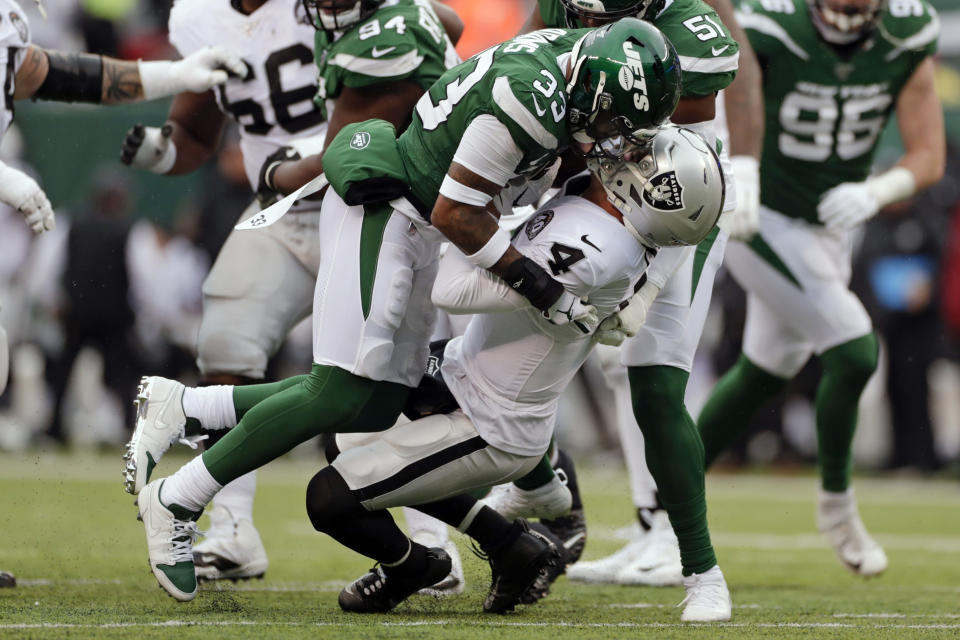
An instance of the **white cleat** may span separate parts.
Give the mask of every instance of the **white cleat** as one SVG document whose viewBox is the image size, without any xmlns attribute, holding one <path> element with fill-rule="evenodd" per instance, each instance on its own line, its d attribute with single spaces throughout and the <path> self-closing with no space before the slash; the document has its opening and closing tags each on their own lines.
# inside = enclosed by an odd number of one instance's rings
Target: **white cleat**
<svg viewBox="0 0 960 640">
<path fill-rule="evenodd" d="M 626 585 L 665 586 L 680 586 L 683 580 L 681 559 L 678 542 L 666 511 L 661 509 L 653 512 L 652 527 L 646 534 L 649 543 L 639 554 L 624 562 L 616 575 L 615 583 Z"/>
<path fill-rule="evenodd" d="M 678 606 L 685 606 L 680 619 L 684 622 L 717 622 L 730 621 L 732 605 L 729 591 L 720 568 L 716 565 L 706 572 L 683 577 L 683 584 L 686 591 L 686 597 Z"/>
<path fill-rule="evenodd" d="M 134 433 L 125 450 L 124 487 L 127 492 L 136 495 L 149 481 L 155 465 L 169 448 L 178 441 L 196 449 L 195 440 L 184 438 L 186 419 L 182 406 L 184 386 L 178 382 L 159 377 L 146 376 L 141 379 L 134 405 L 138 408 Z"/>
<path fill-rule="evenodd" d="M 600 584 L 615 584 L 620 570 L 626 565 L 634 562 L 643 552 L 650 542 L 649 533 L 641 532 L 626 545 L 611 555 L 595 560 L 577 562 L 567 568 L 566 574 L 571 581 Z"/>
<path fill-rule="evenodd" d="M 196 523 L 202 512 L 192 512 L 177 505 L 164 505 L 159 498 L 164 479 L 145 485 L 136 502 L 138 509 L 138 519 L 144 522 L 151 570 L 162 588 L 176 600 L 183 602 L 193 600 L 197 593 L 197 582 L 193 561 L 192 546 L 199 533 Z"/>
<path fill-rule="evenodd" d="M 540 518 L 551 519 L 566 515 L 570 511 L 572 504 L 572 494 L 558 476 L 554 476 L 549 483 L 532 490 L 524 490 L 511 483 L 495 486 L 481 502 L 499 513 L 508 520 L 512 521 L 518 518 Z"/>
<path fill-rule="evenodd" d="M 842 563 L 855 574 L 865 577 L 880 575 L 889 565 L 884 551 L 867 532 L 859 515 L 856 499 L 851 488 L 842 493 L 827 492 L 821 489 L 818 493 L 817 522 L 819 531 L 825 535 Z"/>
<path fill-rule="evenodd" d="M 237 520 L 226 507 L 215 505 L 210 513 L 211 525 L 203 540 L 193 548 L 193 558 L 197 579 L 201 581 L 230 580 L 234 581 L 255 578 L 263 578 L 269 564 L 264 546 L 257 530 L 251 521 L 246 519 Z"/>
</svg>

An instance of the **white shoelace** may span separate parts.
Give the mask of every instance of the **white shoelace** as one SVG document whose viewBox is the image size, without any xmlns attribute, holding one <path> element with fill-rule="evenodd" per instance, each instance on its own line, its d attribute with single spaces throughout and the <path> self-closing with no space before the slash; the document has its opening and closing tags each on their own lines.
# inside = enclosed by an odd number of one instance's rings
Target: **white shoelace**
<svg viewBox="0 0 960 640">
<path fill-rule="evenodd" d="M 176 442 L 187 446 L 193 450 L 197 450 L 200 442 L 209 439 L 209 435 L 205 434 L 204 435 L 186 436 L 179 437 Z"/>
<path fill-rule="evenodd" d="M 171 551 L 171 559 L 174 564 L 181 562 L 193 561 L 193 552 L 192 547 L 197 538 L 201 533 L 197 526 L 196 522 L 192 521 L 175 520 L 173 526 L 173 535 L 171 539 L 172 550 Z"/>
</svg>

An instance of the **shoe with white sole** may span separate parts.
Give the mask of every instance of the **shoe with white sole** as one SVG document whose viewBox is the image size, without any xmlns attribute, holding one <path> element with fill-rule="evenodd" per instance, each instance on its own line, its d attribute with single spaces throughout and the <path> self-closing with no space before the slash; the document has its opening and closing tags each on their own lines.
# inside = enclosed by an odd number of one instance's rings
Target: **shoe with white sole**
<svg viewBox="0 0 960 640">
<path fill-rule="evenodd" d="M 184 431 L 187 420 L 182 407 L 184 385 L 176 381 L 158 377 L 146 376 L 141 378 L 134 404 L 137 408 L 137 417 L 133 436 L 126 446 L 124 457 L 124 488 L 128 493 L 136 495 L 149 481 L 154 468 L 166 451 L 178 440 L 196 450 L 198 438 L 185 438 Z"/>
<path fill-rule="evenodd" d="M 266 552 L 258 532 L 253 523 L 247 519 L 235 519 L 229 509 L 222 506 L 215 505 L 210 514 L 211 525 L 203 540 L 193 547 L 193 557 L 197 579 L 202 582 L 206 581 L 227 580 L 237 581 L 263 577 L 269 564 Z"/>
<path fill-rule="evenodd" d="M 856 499 L 851 488 L 842 493 L 828 492 L 821 489 L 818 493 L 817 522 L 818 528 L 827 538 L 842 563 L 855 574 L 865 577 L 880 575 L 889 565 L 884 551 L 867 532 L 859 515 Z"/>
<path fill-rule="evenodd" d="M 533 490 L 524 490 L 511 483 L 495 486 L 481 502 L 499 513 L 507 520 L 538 518 L 555 518 L 565 515 L 570 511 L 572 503 L 572 494 L 557 475 L 546 484 Z"/>
<path fill-rule="evenodd" d="M 666 511 L 659 509 L 652 512 L 651 529 L 646 532 L 647 544 L 639 553 L 623 561 L 614 581 L 622 585 L 668 586 L 678 586 L 682 584 L 682 566 L 678 541 L 674 533 Z"/>
<path fill-rule="evenodd" d="M 136 502 L 138 509 L 138 519 L 144 522 L 151 570 L 162 588 L 175 599 L 184 602 L 194 599 L 197 593 L 197 580 L 193 561 L 192 546 L 199 534 L 196 522 L 203 512 L 193 512 L 178 505 L 165 505 L 161 502 L 160 495 L 164 479 L 145 485 Z"/>
<path fill-rule="evenodd" d="M 706 572 L 683 577 L 683 584 L 686 591 L 686 598 L 677 606 L 685 606 L 681 616 L 681 621 L 688 622 L 721 622 L 730 620 L 732 607 L 730 594 L 720 567 L 716 565 Z"/>
<path fill-rule="evenodd" d="M 419 590 L 418 594 L 436 597 L 444 597 L 462 593 L 465 588 L 465 579 L 462 562 L 457 545 L 451 540 L 441 541 L 431 532 L 413 532 L 411 537 L 413 541 L 431 548 L 441 547 L 450 559 L 451 567 L 449 574 L 444 579 L 437 583 Z"/>
<path fill-rule="evenodd" d="M 377 566 L 344 588 L 339 594 L 338 603 L 344 611 L 358 613 L 383 613 L 389 611 L 421 589 L 436 583 L 449 574 L 451 565 L 450 559 L 442 549 L 432 548 L 427 550 L 427 561 L 424 570 L 414 575 L 391 573 L 389 568 Z"/>
</svg>

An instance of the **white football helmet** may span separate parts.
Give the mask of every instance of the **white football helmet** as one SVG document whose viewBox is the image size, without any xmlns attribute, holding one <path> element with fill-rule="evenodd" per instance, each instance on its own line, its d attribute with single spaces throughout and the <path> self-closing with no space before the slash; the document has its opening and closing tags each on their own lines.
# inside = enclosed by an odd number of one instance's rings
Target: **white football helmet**
<svg viewBox="0 0 960 640">
<path fill-rule="evenodd" d="M 588 165 L 600 178 L 609 200 L 622 215 L 625 227 L 642 244 L 653 247 L 695 245 L 702 241 L 715 226 L 723 208 L 725 184 L 717 155 L 703 138 L 693 131 L 673 125 L 666 125 L 658 131 L 645 155 L 633 161 L 589 160 Z"/>
</svg>

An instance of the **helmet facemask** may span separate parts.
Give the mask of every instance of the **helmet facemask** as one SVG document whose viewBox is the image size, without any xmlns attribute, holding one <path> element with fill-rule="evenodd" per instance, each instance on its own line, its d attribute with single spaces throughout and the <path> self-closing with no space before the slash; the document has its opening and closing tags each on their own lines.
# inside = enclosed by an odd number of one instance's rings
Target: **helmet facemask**
<svg viewBox="0 0 960 640">
<path fill-rule="evenodd" d="M 593 22 L 592 26 L 597 26 L 618 20 L 624 17 L 634 17 L 648 20 L 652 20 L 663 6 L 665 0 L 561 0 L 565 10 L 566 24 L 568 28 L 581 28 L 589 25 L 587 21 Z"/>
<path fill-rule="evenodd" d="M 828 43 L 837 46 L 851 46 L 862 42 L 869 38 L 876 29 L 886 4 L 887 0 L 869 0 L 864 5 L 845 4 L 828 0 L 808 0 L 812 22 L 820 36 Z"/>
<path fill-rule="evenodd" d="M 346 30 L 373 14 L 384 0 L 300 0 L 311 23 L 316 29 L 330 32 Z"/>
</svg>

